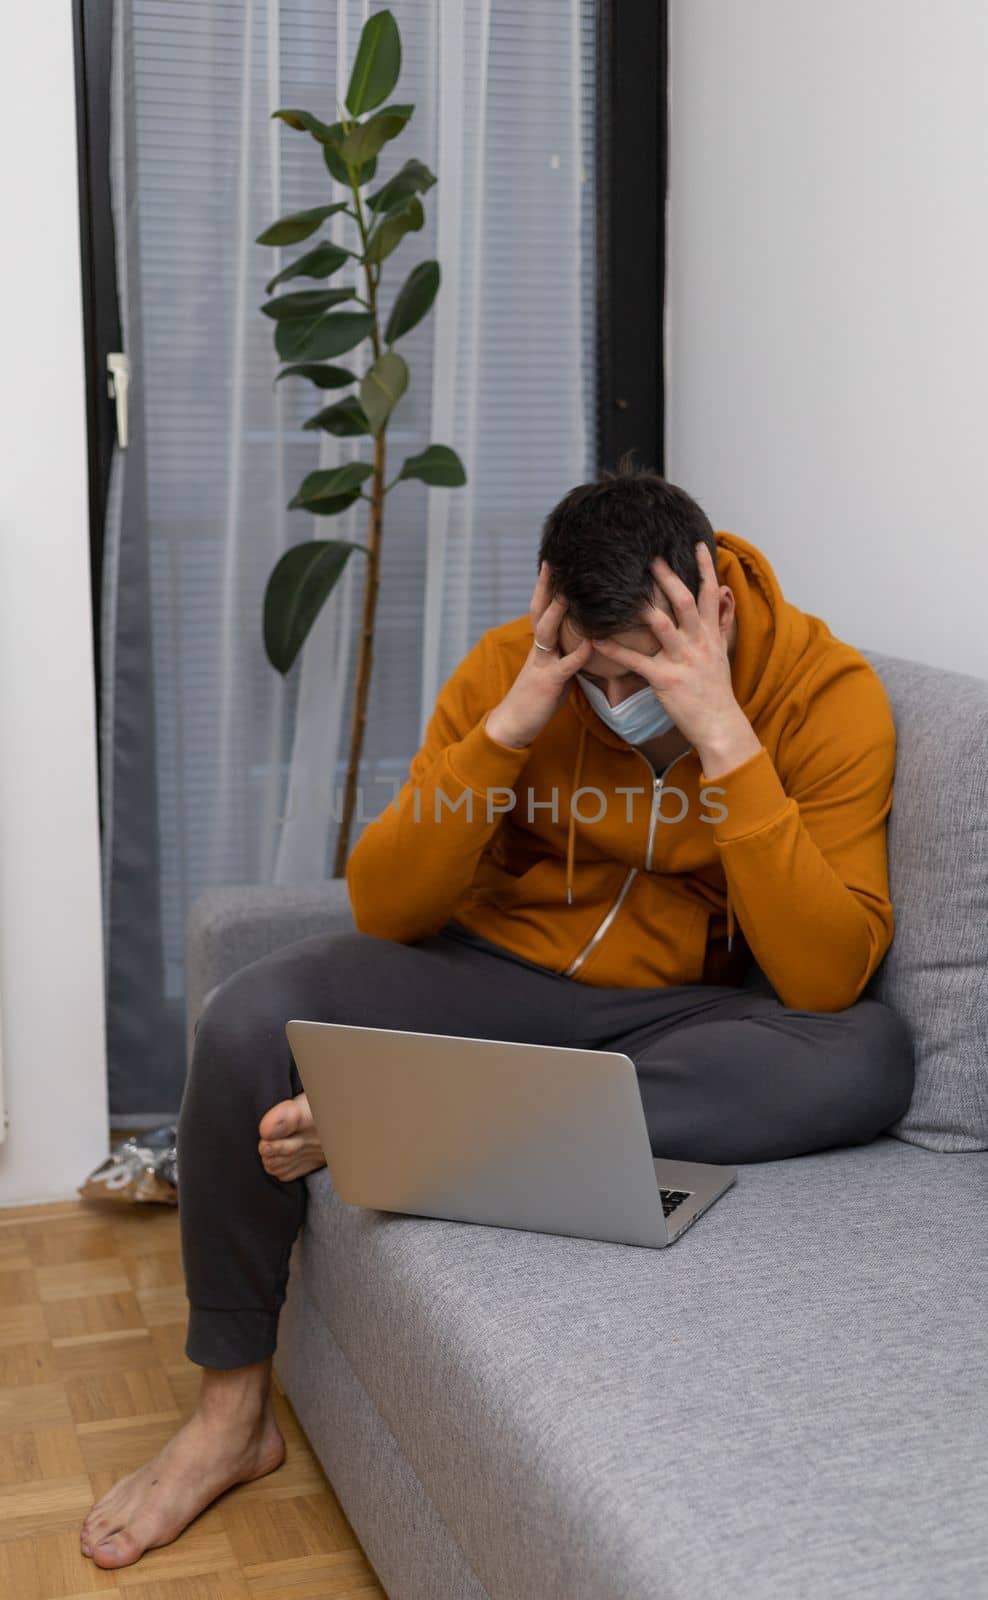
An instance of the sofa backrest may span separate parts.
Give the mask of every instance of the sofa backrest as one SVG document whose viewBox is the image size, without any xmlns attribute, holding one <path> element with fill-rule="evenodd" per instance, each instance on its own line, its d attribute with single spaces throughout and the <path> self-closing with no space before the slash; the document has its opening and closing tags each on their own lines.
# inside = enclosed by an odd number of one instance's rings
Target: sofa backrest
<svg viewBox="0 0 988 1600">
<path fill-rule="evenodd" d="M 939 1151 L 988 1150 L 988 681 L 869 651 L 862 651 L 883 681 L 897 728 L 896 776 L 888 835 L 890 888 L 895 918 L 894 942 L 866 992 L 897 1010 L 910 1025 L 915 1045 L 916 1083 L 909 1112 L 888 1130 L 902 1139 Z"/>
</svg>

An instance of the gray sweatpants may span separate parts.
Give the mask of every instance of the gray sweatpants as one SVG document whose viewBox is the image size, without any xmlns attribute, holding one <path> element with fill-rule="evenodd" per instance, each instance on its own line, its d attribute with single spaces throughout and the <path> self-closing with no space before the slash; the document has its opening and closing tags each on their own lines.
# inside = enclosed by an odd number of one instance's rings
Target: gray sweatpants
<svg viewBox="0 0 988 1600">
<path fill-rule="evenodd" d="M 295 942 L 251 964 L 214 990 L 198 1021 L 178 1130 L 179 1206 L 182 1247 L 190 1311 L 186 1353 L 203 1367 L 231 1368 L 256 1362 L 273 1353 L 293 1242 L 305 1216 L 306 1179 L 284 1183 L 264 1172 L 258 1150 L 260 1118 L 273 1104 L 302 1091 L 283 1025 L 291 1017 L 523 1042 L 621 1050 L 636 1066 L 653 1155 L 731 1164 L 787 1158 L 835 1146 L 867 1143 L 905 1112 L 913 1086 L 913 1051 L 907 1027 L 893 1011 L 866 999 L 841 1012 L 817 1013 L 784 1007 L 769 993 L 734 987 L 697 985 L 657 988 L 596 988 L 551 972 L 450 923 L 437 935 L 406 945 L 360 933 L 316 935 Z"/>
</svg>

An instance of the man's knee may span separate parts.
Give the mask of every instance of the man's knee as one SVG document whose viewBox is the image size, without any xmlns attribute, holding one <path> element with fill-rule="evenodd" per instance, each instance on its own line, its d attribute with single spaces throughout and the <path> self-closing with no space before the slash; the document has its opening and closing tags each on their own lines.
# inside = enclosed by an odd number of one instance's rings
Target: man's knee
<svg viewBox="0 0 988 1600">
<path fill-rule="evenodd" d="M 181 1125 L 215 1113 L 217 1107 L 227 1107 L 226 1114 L 232 1117 L 236 1106 L 251 1103 L 261 1087 L 260 1080 L 269 1075 L 283 1050 L 287 1051 L 280 999 L 265 982 L 246 983 L 239 972 L 212 989 L 196 1022 L 191 1057 L 182 1098 Z"/>
<path fill-rule="evenodd" d="M 247 1042 L 261 1042 L 275 1027 L 277 1013 L 282 1004 L 280 988 L 272 972 L 263 970 L 265 963 L 253 963 L 249 968 L 241 969 L 209 991 L 195 1025 L 194 1036 L 194 1054 L 220 1058 L 239 1054 Z"/>
<path fill-rule="evenodd" d="M 251 1054 L 287 1045 L 284 1024 L 294 1016 L 304 1016 L 323 1021 L 362 1020 L 380 986 L 380 941 L 356 931 L 329 935 L 318 935 L 284 946 L 247 965 L 208 991 L 194 1027 L 194 1056 L 207 1054 L 211 1061 L 242 1061 Z"/>
<path fill-rule="evenodd" d="M 911 1101 L 915 1077 L 913 1040 L 910 1029 L 902 1017 L 890 1007 L 874 999 L 859 1000 L 846 1014 L 863 1080 L 874 1094 L 881 1127 L 885 1127 L 905 1114 Z"/>
</svg>

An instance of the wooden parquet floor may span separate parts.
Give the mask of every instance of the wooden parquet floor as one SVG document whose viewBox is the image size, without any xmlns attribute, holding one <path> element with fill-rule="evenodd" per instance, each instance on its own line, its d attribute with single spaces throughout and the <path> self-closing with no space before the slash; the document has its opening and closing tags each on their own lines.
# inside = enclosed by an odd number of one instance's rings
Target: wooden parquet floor
<svg viewBox="0 0 988 1600">
<path fill-rule="evenodd" d="M 115 1572 L 101 1571 L 78 1551 L 78 1529 L 93 1501 L 164 1442 L 194 1406 L 200 1370 L 184 1358 L 185 1301 L 175 1209 L 152 1205 L 129 1207 L 80 1201 L 0 1211 L 0 1597 L 4 1600 L 72 1600 L 119 1591 L 135 1600 L 387 1600 L 277 1381 L 273 1401 L 289 1453 L 279 1470 L 252 1484 L 234 1487 L 207 1509 L 178 1540 Z"/>
</svg>

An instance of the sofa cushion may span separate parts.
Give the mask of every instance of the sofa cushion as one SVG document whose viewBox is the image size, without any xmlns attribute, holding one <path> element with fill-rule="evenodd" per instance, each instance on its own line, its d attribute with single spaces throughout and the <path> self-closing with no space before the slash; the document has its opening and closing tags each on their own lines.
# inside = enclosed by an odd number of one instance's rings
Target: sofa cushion
<svg viewBox="0 0 988 1600">
<path fill-rule="evenodd" d="M 890 890 L 897 925 L 892 945 L 868 992 L 896 1009 L 911 1025 L 916 1051 L 916 1083 L 909 1111 L 889 1130 L 901 1138 L 937 1151 L 988 1150 L 988 681 L 864 651 L 885 685 L 897 727 L 897 759 L 893 804 L 889 822 Z"/>
<path fill-rule="evenodd" d="M 738 1183 L 674 1246 L 656 1251 L 362 1210 L 341 1204 L 325 1168 L 308 1178 L 309 1209 L 296 1271 L 456 1544 L 492 1600 L 702 1600 L 792 1600 L 793 1595 L 908 1600 L 988 1593 L 984 1508 L 988 1501 L 988 1260 L 984 1232 L 988 1155 L 958 1154 L 949 1159 L 885 1136 L 868 1145 L 740 1167 Z"/>
</svg>

